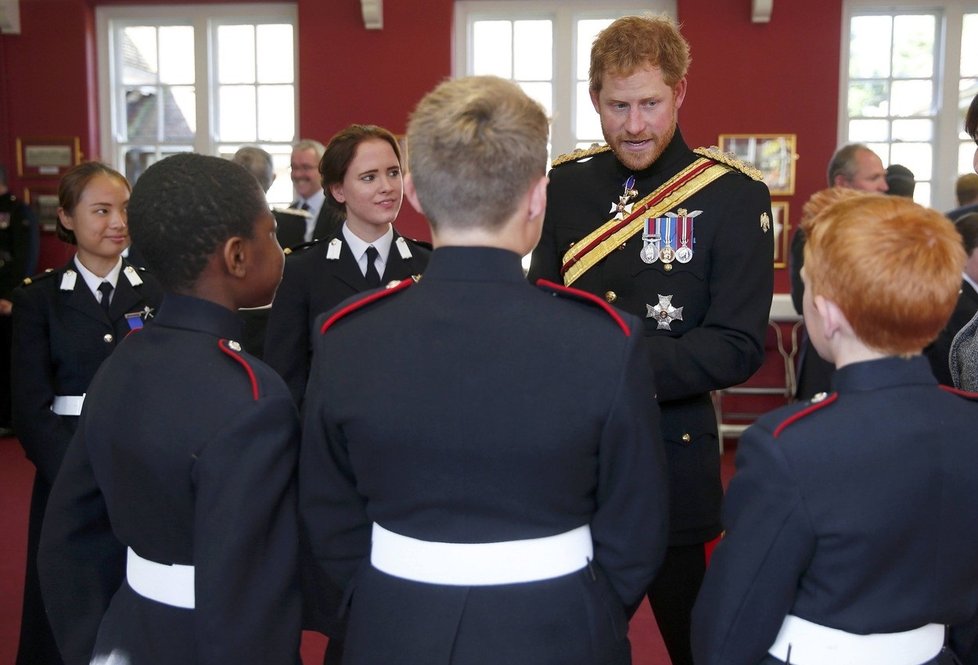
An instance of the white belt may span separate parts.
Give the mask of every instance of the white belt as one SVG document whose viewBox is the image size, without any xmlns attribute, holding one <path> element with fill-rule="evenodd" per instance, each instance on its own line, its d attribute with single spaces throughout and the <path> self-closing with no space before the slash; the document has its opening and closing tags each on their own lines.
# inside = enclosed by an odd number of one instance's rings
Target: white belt
<svg viewBox="0 0 978 665">
<path fill-rule="evenodd" d="M 55 396 L 52 404 L 51 409 L 55 414 L 65 416 L 79 416 L 81 413 L 86 394 L 80 395 Z"/>
<path fill-rule="evenodd" d="M 564 533 L 549 537 L 501 542 L 467 544 L 424 541 L 390 532 L 374 522 L 372 536 L 371 564 L 379 570 L 394 576 L 421 582 L 445 585 L 476 586 L 510 584 L 538 581 L 562 576 L 583 569 L 593 557 L 593 548 L 589 526 L 585 525 Z"/>
<path fill-rule="evenodd" d="M 195 605 L 194 566 L 174 564 L 162 564 L 142 558 L 130 548 L 127 548 L 127 581 L 131 588 L 143 597 L 180 608 L 193 609 Z"/>
<path fill-rule="evenodd" d="M 768 652 L 776 658 L 794 665 L 919 665 L 933 659 L 941 650 L 944 644 L 945 630 L 942 624 L 929 624 L 917 629 L 903 632 L 860 635 L 820 625 L 789 614 L 785 619 L 778 635 Z"/>
</svg>

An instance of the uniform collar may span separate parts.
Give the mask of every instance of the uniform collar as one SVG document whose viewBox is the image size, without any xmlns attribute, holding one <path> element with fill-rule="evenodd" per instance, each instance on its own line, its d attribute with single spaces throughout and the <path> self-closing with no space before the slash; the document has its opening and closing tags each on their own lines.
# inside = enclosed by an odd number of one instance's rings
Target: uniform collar
<svg viewBox="0 0 978 665">
<path fill-rule="evenodd" d="M 207 333 L 219 338 L 234 340 L 242 340 L 243 324 L 237 313 L 210 301 L 191 296 L 166 292 L 158 313 L 154 320 L 154 325 L 158 325 Z"/>
<path fill-rule="evenodd" d="M 909 358 L 889 357 L 849 364 L 839 369 L 833 374 L 832 385 L 834 390 L 841 393 L 863 392 L 898 386 L 915 384 L 937 386 L 937 381 L 930 368 L 928 360 L 923 355 L 916 355 Z"/>
<path fill-rule="evenodd" d="M 421 282 L 443 279 L 469 281 L 506 281 L 526 283 L 520 257 L 517 253 L 499 248 L 447 246 L 434 249 Z"/>
</svg>

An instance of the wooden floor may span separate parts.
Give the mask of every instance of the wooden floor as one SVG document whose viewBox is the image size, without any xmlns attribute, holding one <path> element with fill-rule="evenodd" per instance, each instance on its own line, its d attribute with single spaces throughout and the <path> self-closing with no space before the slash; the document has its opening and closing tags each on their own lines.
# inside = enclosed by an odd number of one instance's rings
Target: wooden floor
<svg viewBox="0 0 978 665">
<path fill-rule="evenodd" d="M 26 541 L 27 515 L 34 468 L 24 457 L 22 449 L 16 439 L 0 439 L 0 534 L 4 534 L 0 541 L 0 665 L 14 664 L 19 631 Z M 645 602 L 634 617 L 630 627 L 634 665 L 669 665 L 669 661 L 647 602 Z M 316 633 L 304 633 L 302 647 L 303 665 L 320 665 L 327 640 Z M 732 450 L 728 447 L 723 462 L 725 481 L 732 472 Z"/>
</svg>

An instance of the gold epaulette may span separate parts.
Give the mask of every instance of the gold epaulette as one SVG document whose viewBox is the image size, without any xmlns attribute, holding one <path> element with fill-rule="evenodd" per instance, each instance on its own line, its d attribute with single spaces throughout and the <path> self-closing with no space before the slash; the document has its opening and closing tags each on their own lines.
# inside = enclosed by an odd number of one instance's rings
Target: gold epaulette
<svg viewBox="0 0 978 665">
<path fill-rule="evenodd" d="M 715 146 L 711 146 L 707 148 L 698 148 L 694 149 L 694 153 L 731 167 L 758 181 L 763 181 L 764 177 L 761 171 L 747 163 L 739 159 L 733 153 L 725 153 Z"/>
<path fill-rule="evenodd" d="M 284 256 L 288 256 L 298 251 L 302 251 L 317 245 L 321 239 L 313 239 L 313 240 L 289 247 L 283 249 Z"/>
<path fill-rule="evenodd" d="M 23 278 L 22 285 L 26 286 L 31 284 L 36 281 L 52 275 L 55 271 L 51 268 L 48 268 L 43 272 L 37 275 L 31 277 Z"/>
<path fill-rule="evenodd" d="M 610 150 L 610 146 L 603 144 L 598 144 L 594 143 L 591 147 L 579 149 L 559 156 L 553 160 L 551 166 L 555 167 L 565 163 L 575 161 L 601 153 Z"/>
</svg>

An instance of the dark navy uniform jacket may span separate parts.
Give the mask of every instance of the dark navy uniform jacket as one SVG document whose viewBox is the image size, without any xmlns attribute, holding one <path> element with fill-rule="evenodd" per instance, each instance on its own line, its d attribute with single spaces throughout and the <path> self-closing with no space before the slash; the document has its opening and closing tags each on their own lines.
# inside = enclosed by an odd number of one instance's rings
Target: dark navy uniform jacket
<svg viewBox="0 0 978 665">
<path fill-rule="evenodd" d="M 287 258 L 282 282 L 277 292 L 268 320 L 263 359 L 284 378 L 297 404 L 301 407 L 309 373 L 311 353 L 311 335 L 317 317 L 346 299 L 370 288 L 342 234 L 338 228 L 330 239 L 319 241 L 297 248 Z M 395 244 L 400 236 L 395 230 L 390 252 L 380 283 L 403 279 L 423 273 L 431 250 L 405 238 L 413 257 L 406 259 L 402 258 Z M 338 239 L 342 244 L 339 259 L 328 259 L 327 254 L 330 242 Z"/>
<path fill-rule="evenodd" d="M 297 534 L 295 475 L 298 435 L 298 414 L 283 382 L 271 369 L 236 349 L 241 326 L 236 314 L 213 303 L 186 296 L 167 294 L 157 319 L 125 340 L 93 380 L 80 422 L 51 495 L 40 551 L 42 589 L 48 613 L 67 665 L 87 664 L 92 657 L 126 653 L 125 662 L 148 664 L 199 663 L 295 664 L 299 640 L 299 598 L 296 580 Z M 195 610 L 174 607 L 137 595 L 125 581 L 125 547 L 154 562 L 195 566 Z"/>
<path fill-rule="evenodd" d="M 639 256 L 643 245 L 640 232 L 571 284 L 613 302 L 614 306 L 644 319 L 644 334 L 656 382 L 670 471 L 672 545 L 702 543 L 718 535 L 721 488 L 716 418 L 709 392 L 747 380 L 760 366 L 773 289 L 773 251 L 769 195 L 766 186 L 733 169 L 677 206 L 691 212 L 702 211 L 694 220 L 694 254 L 690 263 L 645 264 Z M 551 171 L 543 236 L 532 257 L 530 278 L 561 282 L 561 258 L 570 247 L 613 217 L 609 207 L 621 197 L 626 179 L 634 174 L 639 201 L 696 159 L 677 130 L 674 139 L 650 168 L 634 173 L 623 166 L 609 150 L 584 161 L 564 163 Z M 671 306 L 682 309 L 682 319 L 673 320 L 668 329 L 658 329 L 656 318 L 647 318 L 648 308 L 657 306 L 660 296 L 671 297 Z"/>
<path fill-rule="evenodd" d="M 13 398 L 15 428 L 28 457 L 36 466 L 40 477 L 49 484 L 53 481 L 77 420 L 74 416 L 60 416 L 50 410 L 55 395 L 83 395 L 99 367 L 131 329 L 127 315 L 135 315 L 142 321 L 152 317 L 162 298 L 162 290 L 154 278 L 146 272 L 136 271 L 143 283 L 134 287 L 123 273 L 130 264 L 124 260 L 107 316 L 79 273 L 72 288 L 62 288 L 62 279 L 67 269 L 77 270 L 73 260 L 63 268 L 42 274 L 14 291 Z"/>
<path fill-rule="evenodd" d="M 300 512 L 320 564 L 351 596 L 344 663 L 453 664 L 482 663 L 586 665 L 629 662 L 625 605 L 636 604 L 655 573 L 666 546 L 667 489 L 654 386 L 637 320 L 627 315 L 612 316 L 598 303 L 585 304 L 526 283 L 517 254 L 500 249 L 449 247 L 434 250 L 424 278 L 340 318 L 317 339 L 305 409 L 300 466 Z M 396 533 L 429 542 L 484 543 L 553 536 L 590 523 L 595 557 L 591 567 L 551 580 L 499 586 L 450 586 L 413 582 L 382 573 L 368 565 L 373 522 Z"/>
<path fill-rule="evenodd" d="M 888 358 L 846 365 L 834 374 L 835 393 L 815 404 L 799 403 L 766 414 L 742 435 L 737 451 L 737 471 L 730 484 L 723 512 L 726 533 L 714 552 L 694 612 L 692 643 L 696 662 L 703 665 L 759 663 L 766 655 L 787 613 L 832 628 L 860 634 L 902 632 L 931 623 L 960 624 L 978 612 L 978 441 L 978 394 L 970 398 L 939 388 L 924 357 Z"/>
</svg>

